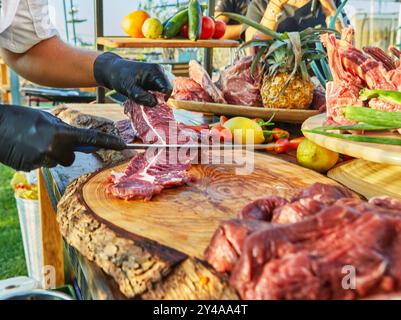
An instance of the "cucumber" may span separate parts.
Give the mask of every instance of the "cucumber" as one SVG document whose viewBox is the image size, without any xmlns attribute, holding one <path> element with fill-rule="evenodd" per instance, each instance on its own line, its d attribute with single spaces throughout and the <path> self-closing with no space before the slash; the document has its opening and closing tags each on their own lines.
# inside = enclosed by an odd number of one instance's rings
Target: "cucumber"
<svg viewBox="0 0 401 320">
<path fill-rule="evenodd" d="M 188 9 L 189 24 L 188 28 L 189 34 L 189 39 L 195 41 L 199 39 L 200 37 L 202 25 L 202 8 L 198 0 L 192 0 L 189 2 Z"/>
<path fill-rule="evenodd" d="M 163 36 L 166 38 L 172 38 L 176 36 L 180 31 L 183 26 L 188 22 L 188 9 L 184 9 L 184 10 L 178 12 L 172 17 L 166 21 L 163 25 Z"/>
</svg>

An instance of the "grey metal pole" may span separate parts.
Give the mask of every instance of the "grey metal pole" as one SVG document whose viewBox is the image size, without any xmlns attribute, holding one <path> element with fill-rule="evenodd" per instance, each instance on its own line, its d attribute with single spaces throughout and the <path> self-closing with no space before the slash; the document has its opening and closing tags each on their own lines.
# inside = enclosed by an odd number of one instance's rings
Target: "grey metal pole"
<svg viewBox="0 0 401 320">
<path fill-rule="evenodd" d="M 70 39 L 69 37 L 69 33 L 68 18 L 67 13 L 66 0 L 63 0 L 64 19 L 65 19 L 66 35 L 67 41 L 68 43 Z"/>
<path fill-rule="evenodd" d="M 99 37 L 103 37 L 104 35 L 104 27 L 103 6 L 103 0 L 95 0 L 95 38 L 96 44 L 97 42 L 97 38 Z M 105 103 L 105 89 L 101 87 L 97 87 L 97 102 L 100 103 Z M 99 51 L 103 51 L 104 49 L 103 45 L 101 45 L 97 44 L 97 46 L 97 50 Z"/>
<path fill-rule="evenodd" d="M 211 77 L 212 76 L 213 64 L 213 48 L 206 48 L 208 49 L 204 49 L 204 67 Z M 215 0 L 209 0 L 208 3 L 208 15 L 210 16 L 214 16 L 215 10 Z"/>
</svg>

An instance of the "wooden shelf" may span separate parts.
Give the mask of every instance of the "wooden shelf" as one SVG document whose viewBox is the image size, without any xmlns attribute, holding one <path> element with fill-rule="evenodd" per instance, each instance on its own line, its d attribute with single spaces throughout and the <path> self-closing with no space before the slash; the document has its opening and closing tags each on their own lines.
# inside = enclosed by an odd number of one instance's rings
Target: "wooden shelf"
<svg viewBox="0 0 401 320">
<path fill-rule="evenodd" d="M 214 40 L 216 39 L 204 40 L 193 41 L 186 39 L 152 39 L 140 38 L 118 37 L 97 37 L 97 43 L 105 46 L 111 48 L 235 48 L 239 46 L 239 42 L 234 40 Z"/>
</svg>

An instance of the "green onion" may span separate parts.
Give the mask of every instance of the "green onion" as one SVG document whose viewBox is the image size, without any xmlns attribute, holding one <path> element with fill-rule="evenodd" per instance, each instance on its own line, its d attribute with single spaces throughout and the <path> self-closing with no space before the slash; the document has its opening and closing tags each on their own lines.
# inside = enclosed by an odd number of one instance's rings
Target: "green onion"
<svg viewBox="0 0 401 320">
<path fill-rule="evenodd" d="M 281 33 L 275 32 L 268 28 L 250 19 L 239 14 L 232 13 L 228 12 L 224 12 L 220 14 L 231 19 L 246 25 L 250 26 L 266 35 L 271 37 L 275 39 L 281 40 L 283 36 Z"/>
<path fill-rule="evenodd" d="M 361 124 L 345 125 L 341 125 L 325 126 L 314 128 L 314 130 L 321 130 L 325 131 L 332 130 L 344 130 L 365 131 L 382 131 L 395 130 L 400 128 L 398 127 L 378 126 L 360 123 Z"/>
<path fill-rule="evenodd" d="M 400 104 L 401 106 L 401 92 L 397 91 L 389 90 L 369 89 L 365 88 L 360 91 L 360 98 L 362 101 L 366 101 L 375 98 L 379 98 L 379 99 L 389 103 Z"/>
<path fill-rule="evenodd" d="M 384 137 L 377 137 L 360 135 L 346 134 L 332 133 L 330 132 L 313 129 L 304 129 L 303 132 L 307 132 L 316 134 L 320 134 L 326 136 L 342 139 L 351 141 L 362 142 L 373 143 L 382 144 L 393 145 L 397 145 L 401 146 L 401 139 Z"/>
<path fill-rule="evenodd" d="M 395 128 L 401 128 L 401 112 L 396 112 L 377 110 L 371 108 L 350 106 L 345 106 L 342 111 L 345 118 L 353 121 L 360 122 L 376 126 L 381 126 Z"/>
</svg>

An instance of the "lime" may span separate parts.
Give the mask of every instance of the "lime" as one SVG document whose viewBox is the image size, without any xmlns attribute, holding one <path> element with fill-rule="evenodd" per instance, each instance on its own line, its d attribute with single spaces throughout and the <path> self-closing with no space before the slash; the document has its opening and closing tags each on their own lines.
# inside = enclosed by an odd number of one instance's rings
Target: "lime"
<svg viewBox="0 0 401 320">
<path fill-rule="evenodd" d="M 304 167 L 323 173 L 334 167 L 337 162 L 339 158 L 339 154 L 318 145 L 308 139 L 304 139 L 299 145 L 297 151 L 297 157 L 298 163 Z"/>
<path fill-rule="evenodd" d="M 264 142 L 265 138 L 263 133 L 263 129 L 254 121 L 248 118 L 242 117 L 235 117 L 230 119 L 224 123 L 224 127 L 230 129 L 234 139 L 234 143 L 251 144 L 260 144 Z"/>
<path fill-rule="evenodd" d="M 142 32 L 145 37 L 151 39 L 156 39 L 161 37 L 163 30 L 163 26 L 161 22 L 158 19 L 154 18 L 148 18 L 144 23 L 142 27 Z"/>
</svg>

